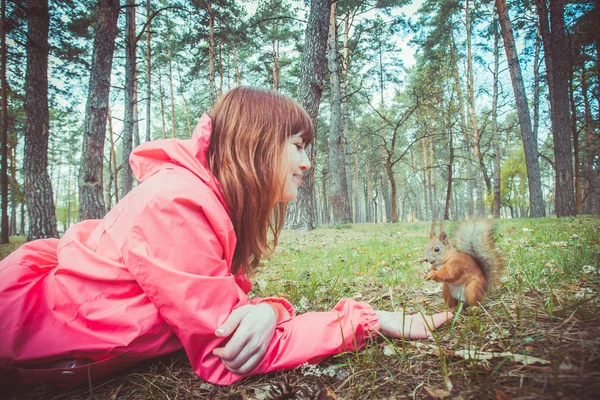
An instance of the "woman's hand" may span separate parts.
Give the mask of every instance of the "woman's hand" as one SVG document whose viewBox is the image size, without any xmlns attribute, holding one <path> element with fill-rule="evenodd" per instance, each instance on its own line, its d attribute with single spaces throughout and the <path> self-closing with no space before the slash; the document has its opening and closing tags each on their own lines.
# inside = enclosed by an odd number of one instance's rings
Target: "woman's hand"
<svg viewBox="0 0 600 400">
<path fill-rule="evenodd" d="M 274 307 L 266 303 L 255 305 L 246 305 L 234 310 L 220 328 L 215 331 L 216 337 L 226 337 L 234 334 L 224 347 L 214 349 L 213 354 L 221 358 L 228 370 L 238 374 L 245 374 L 251 372 L 262 360 L 271 341 L 274 333 L 277 320 L 277 312 Z"/>
<path fill-rule="evenodd" d="M 452 312 L 445 312 L 424 316 L 420 314 L 408 315 L 401 313 L 382 311 L 376 311 L 382 333 L 388 337 L 399 338 L 403 337 L 407 339 L 426 339 L 430 337 L 432 331 L 453 317 Z"/>
</svg>

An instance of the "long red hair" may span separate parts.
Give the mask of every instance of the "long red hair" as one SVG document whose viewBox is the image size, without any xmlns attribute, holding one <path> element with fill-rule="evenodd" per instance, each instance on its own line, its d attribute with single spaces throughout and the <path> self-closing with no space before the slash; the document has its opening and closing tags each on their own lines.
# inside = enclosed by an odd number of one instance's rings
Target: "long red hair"
<svg viewBox="0 0 600 400">
<path fill-rule="evenodd" d="M 285 215 L 287 204 L 279 202 L 282 188 L 280 180 L 281 158 L 282 151 L 288 138 L 300 132 L 304 143 L 309 144 L 314 135 L 314 128 L 306 111 L 293 100 L 273 91 L 251 87 L 237 87 L 221 97 L 210 114 L 212 121 L 212 134 L 207 156 L 209 167 L 222 186 L 224 195 L 237 238 L 237 243 L 232 262 L 232 273 L 242 272 L 250 273 L 255 270 L 263 256 L 268 256 L 276 246 Z M 269 229 L 273 235 L 273 240 L 269 243 L 268 236 Z"/>
</svg>

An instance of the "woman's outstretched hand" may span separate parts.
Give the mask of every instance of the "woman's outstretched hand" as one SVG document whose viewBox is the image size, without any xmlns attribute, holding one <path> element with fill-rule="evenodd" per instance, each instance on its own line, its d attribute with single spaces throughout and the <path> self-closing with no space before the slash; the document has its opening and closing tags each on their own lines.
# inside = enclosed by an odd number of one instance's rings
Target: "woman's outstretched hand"
<svg viewBox="0 0 600 400">
<path fill-rule="evenodd" d="M 227 344 L 223 347 L 214 349 L 213 354 L 221 358 L 227 369 L 238 374 L 245 374 L 250 372 L 261 362 L 272 339 L 277 321 L 277 311 L 270 304 L 263 303 L 256 305 L 246 305 L 234 310 L 222 325 L 215 333 L 216 337 L 225 337 L 233 335 Z"/>
<path fill-rule="evenodd" d="M 431 332 L 453 317 L 452 312 L 444 312 L 431 315 L 422 315 L 420 314 L 408 315 L 398 312 L 376 311 L 381 329 L 381 333 L 389 337 L 398 338 L 403 337 L 407 339 L 426 339 L 432 336 Z"/>
</svg>

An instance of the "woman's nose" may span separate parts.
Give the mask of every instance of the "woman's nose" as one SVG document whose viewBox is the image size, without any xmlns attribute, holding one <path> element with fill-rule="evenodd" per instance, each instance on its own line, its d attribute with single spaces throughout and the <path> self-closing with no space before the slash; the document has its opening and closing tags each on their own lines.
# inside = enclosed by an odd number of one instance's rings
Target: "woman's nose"
<svg viewBox="0 0 600 400">
<path fill-rule="evenodd" d="M 300 168 L 303 170 L 307 170 L 311 168 L 311 164 L 307 154 L 305 149 L 302 153 L 302 159 L 300 164 Z"/>
</svg>

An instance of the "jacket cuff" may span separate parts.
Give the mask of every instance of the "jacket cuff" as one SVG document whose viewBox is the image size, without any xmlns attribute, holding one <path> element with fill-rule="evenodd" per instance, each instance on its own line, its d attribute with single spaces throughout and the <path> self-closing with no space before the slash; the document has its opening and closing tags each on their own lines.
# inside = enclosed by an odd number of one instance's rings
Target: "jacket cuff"
<svg viewBox="0 0 600 400">
<path fill-rule="evenodd" d="M 275 297 L 269 297 L 265 298 L 257 298 L 251 299 L 250 303 L 255 305 L 262 303 L 267 303 L 273 306 L 277 312 L 277 323 L 283 322 L 295 317 L 295 310 L 289 301 L 283 298 Z"/>
</svg>

